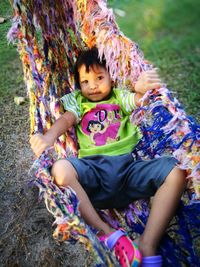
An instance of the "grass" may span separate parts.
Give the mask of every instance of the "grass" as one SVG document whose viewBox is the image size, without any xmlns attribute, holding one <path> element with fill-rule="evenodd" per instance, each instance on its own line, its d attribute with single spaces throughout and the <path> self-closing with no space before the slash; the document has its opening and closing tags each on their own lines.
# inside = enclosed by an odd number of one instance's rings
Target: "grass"
<svg viewBox="0 0 200 267">
<path fill-rule="evenodd" d="M 3 101 L 6 96 L 12 97 L 16 94 L 20 94 L 20 89 L 24 88 L 23 77 L 22 69 L 20 60 L 17 52 L 16 45 L 10 44 L 9 45 L 6 36 L 8 31 L 11 26 L 11 22 L 12 10 L 8 0 L 1 0 L 0 5 L 0 17 L 2 17 L 6 19 L 5 23 L 0 24 L 0 69 L 1 67 L 0 76 L 0 103 L 4 102 Z"/>
<path fill-rule="evenodd" d="M 177 97 L 185 107 L 187 112 L 200 120 L 200 95 L 199 91 L 200 87 L 200 76 L 199 72 L 200 66 L 200 36 L 199 32 L 200 22 L 200 8 L 198 0 L 184 0 L 180 1 L 168 0 L 143 0 L 139 1 L 125 0 L 119 1 L 111 1 L 111 6 L 115 8 L 120 8 L 126 12 L 126 17 L 117 17 L 118 24 L 119 24 L 122 31 L 131 39 L 137 42 L 144 53 L 145 57 L 154 63 L 158 68 L 159 66 L 161 76 L 170 88 L 177 93 Z"/>
<path fill-rule="evenodd" d="M 200 79 L 199 71 L 200 63 L 200 36 L 199 32 L 200 20 L 199 0 L 183 0 L 179 1 L 169 0 L 113 0 L 107 2 L 114 8 L 118 8 L 123 10 L 127 13 L 125 17 L 120 17 L 116 16 L 117 21 L 121 29 L 126 35 L 139 44 L 146 58 L 153 62 L 160 70 L 161 76 L 170 88 L 177 93 L 178 99 L 182 102 L 185 107 L 187 112 L 195 117 L 200 118 L 200 93 L 199 95 Z M 13 95 L 20 92 L 24 86 L 21 65 L 15 46 L 7 44 L 6 35 L 11 23 L 8 19 L 4 24 L 0 24 L 0 64 L 1 68 L 0 77 L 0 98 L 3 100 L 4 95 Z M 8 17 L 13 13 L 9 4 L 9 0 L 1 0 L 0 5 L 0 16 Z"/>
</svg>

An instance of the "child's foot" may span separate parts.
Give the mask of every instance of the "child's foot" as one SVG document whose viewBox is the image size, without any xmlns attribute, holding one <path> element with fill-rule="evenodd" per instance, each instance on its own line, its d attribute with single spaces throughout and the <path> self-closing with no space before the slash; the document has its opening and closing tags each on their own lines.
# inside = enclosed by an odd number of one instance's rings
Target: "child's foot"
<svg viewBox="0 0 200 267">
<path fill-rule="evenodd" d="M 105 243 L 107 247 L 111 250 L 113 249 L 116 257 L 120 263 L 121 267 L 126 267 L 130 266 L 132 267 L 136 267 L 140 266 L 140 265 L 142 258 L 141 254 L 137 246 L 133 242 L 126 234 L 123 230 L 118 230 L 108 235 L 110 236 L 101 236 L 99 239 Z"/>
<path fill-rule="evenodd" d="M 162 256 L 160 255 L 155 255 L 156 253 L 156 249 L 155 247 L 148 244 L 144 242 L 142 242 L 142 238 L 140 238 L 134 241 L 138 246 L 143 256 L 142 258 L 142 262 L 141 267 L 162 267 Z"/>
</svg>

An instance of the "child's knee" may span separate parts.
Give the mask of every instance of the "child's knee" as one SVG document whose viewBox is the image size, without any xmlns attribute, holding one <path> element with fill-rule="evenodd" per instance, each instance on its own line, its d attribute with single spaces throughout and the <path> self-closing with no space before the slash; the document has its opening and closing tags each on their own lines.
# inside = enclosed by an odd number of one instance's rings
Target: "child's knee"
<svg viewBox="0 0 200 267">
<path fill-rule="evenodd" d="M 187 183 L 186 178 L 186 174 L 185 170 L 179 169 L 181 168 L 174 167 L 167 177 L 166 178 L 166 182 L 169 183 L 178 184 L 180 187 L 182 184 L 183 188 L 186 184 Z"/>
<path fill-rule="evenodd" d="M 55 180 L 54 180 L 57 185 L 59 186 L 63 186 L 65 187 L 71 184 L 71 182 L 75 179 L 77 179 L 77 174 L 74 168 L 70 162 L 64 159 L 60 160 L 59 160 L 53 164 L 52 168 L 51 173 Z"/>
</svg>

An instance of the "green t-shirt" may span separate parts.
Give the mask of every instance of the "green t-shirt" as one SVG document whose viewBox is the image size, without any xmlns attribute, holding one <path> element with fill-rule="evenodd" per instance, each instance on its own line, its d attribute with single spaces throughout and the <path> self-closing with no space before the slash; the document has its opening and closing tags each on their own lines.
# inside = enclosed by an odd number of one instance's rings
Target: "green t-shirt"
<svg viewBox="0 0 200 267">
<path fill-rule="evenodd" d="M 109 99 L 97 102 L 93 102 L 81 95 L 81 91 L 75 89 L 73 92 L 62 97 L 61 101 L 65 110 L 74 113 L 77 119 L 76 132 L 80 148 L 78 153 L 80 158 L 87 156 L 100 154 L 107 155 L 119 155 L 131 152 L 134 146 L 137 144 L 141 137 L 141 133 L 138 127 L 130 122 L 130 115 L 136 106 L 134 102 L 134 93 L 126 90 L 113 89 L 110 95 Z"/>
</svg>

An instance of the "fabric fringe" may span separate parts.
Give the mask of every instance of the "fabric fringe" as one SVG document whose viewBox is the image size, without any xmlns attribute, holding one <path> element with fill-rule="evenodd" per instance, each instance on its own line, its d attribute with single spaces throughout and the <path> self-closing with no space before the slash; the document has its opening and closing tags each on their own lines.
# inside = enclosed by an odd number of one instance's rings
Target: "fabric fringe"
<svg viewBox="0 0 200 267">
<path fill-rule="evenodd" d="M 12 26 L 8 34 L 8 41 L 18 43 L 18 51 L 23 65 L 24 77 L 30 101 L 31 134 L 39 132 L 45 133 L 56 119 L 60 117 L 63 112 L 59 102 L 61 96 L 74 90 L 73 66 L 79 51 L 88 47 L 97 46 L 100 58 L 104 55 L 106 59 L 109 72 L 112 78 L 119 87 L 126 88 L 133 87 L 141 72 L 152 68 L 151 64 L 145 60 L 137 44 L 124 36 L 116 24 L 112 10 L 107 8 L 105 0 L 88 1 L 84 0 L 49 0 L 45 1 L 39 0 L 14 0 L 13 5 L 15 13 Z M 139 126 L 143 134 L 142 140 L 133 151 L 136 158 L 153 158 L 168 154 L 173 155 L 180 161 L 179 167 L 188 171 L 189 190 L 178 210 L 172 223 L 168 228 L 160 246 L 160 253 L 163 257 L 165 266 L 200 266 L 197 248 L 200 231 L 200 203 L 200 127 L 191 117 L 187 116 L 180 104 L 164 86 L 160 90 L 149 92 L 142 99 L 149 104 L 134 111 L 131 118 L 133 123 Z M 59 188 L 54 184 L 49 170 L 56 159 L 68 156 L 77 157 L 77 142 L 74 130 L 70 129 L 67 134 L 60 137 L 56 144 L 54 149 L 47 150 L 40 158 L 35 161 L 31 170 L 32 182 L 40 189 L 40 198 L 44 198 L 48 211 L 54 215 L 56 228 L 53 235 L 58 241 L 74 243 L 78 241 L 84 243 L 86 248 L 94 255 L 95 266 L 117 266 L 118 264 L 110 251 L 101 245 L 96 237 L 96 231 L 84 223 L 79 214 L 78 201 L 72 189 L 68 188 Z M 133 239 L 143 232 L 149 213 L 149 204 L 145 201 L 137 201 L 122 211 L 113 210 L 99 211 L 102 217 L 115 228 L 124 227 Z"/>
</svg>

